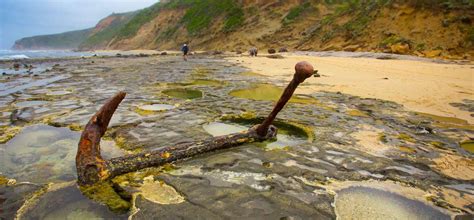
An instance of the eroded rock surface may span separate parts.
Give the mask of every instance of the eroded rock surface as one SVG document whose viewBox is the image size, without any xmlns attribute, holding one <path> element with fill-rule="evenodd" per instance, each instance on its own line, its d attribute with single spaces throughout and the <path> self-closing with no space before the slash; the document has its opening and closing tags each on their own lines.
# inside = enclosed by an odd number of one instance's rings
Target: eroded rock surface
<svg viewBox="0 0 474 220">
<path fill-rule="evenodd" d="M 311 131 L 310 138 L 298 138 L 283 132 L 277 142 L 249 144 L 224 151 L 205 154 L 186 161 L 176 163 L 169 169 L 158 171 L 139 171 L 130 178 L 119 179 L 119 185 L 130 194 L 134 194 L 134 211 L 124 215 L 108 212 L 104 207 L 84 197 L 79 198 L 78 189 L 70 185 L 54 190 L 49 189 L 38 198 L 40 202 L 30 204 L 25 215 L 41 218 L 49 216 L 66 216 L 86 218 L 109 217 L 141 219 L 172 216 L 187 218 L 217 219 L 239 216 L 247 218 L 285 218 L 303 219 L 318 216 L 322 218 L 337 218 L 334 206 L 336 192 L 325 187 L 334 182 L 392 181 L 429 194 L 424 203 L 428 208 L 442 209 L 444 214 L 452 216 L 474 212 L 472 185 L 474 170 L 472 153 L 460 146 L 459 142 L 474 137 L 473 126 L 462 121 L 443 119 L 406 111 L 397 103 L 374 99 L 366 99 L 338 93 L 320 92 L 307 96 L 296 96 L 278 116 L 280 122 L 299 124 L 304 131 Z M 183 63 L 179 57 L 167 56 L 138 57 L 89 58 L 95 61 L 76 59 L 60 61 L 62 69 L 40 73 L 37 77 L 29 76 L 0 77 L 0 84 L 9 86 L 0 91 L 0 155 L 2 159 L 1 174 L 20 181 L 63 183 L 74 179 L 73 158 L 79 132 L 89 119 L 108 98 L 118 91 L 126 91 L 128 95 L 115 114 L 104 139 L 131 153 L 148 150 L 183 142 L 196 141 L 215 135 L 247 128 L 270 112 L 277 94 L 288 83 L 256 75 L 237 65 L 228 63 L 223 60 L 206 56 L 196 56 Z M 163 201 L 138 193 L 137 187 L 158 188 L 175 197 Z M 26 121 L 12 125 L 11 114 L 25 108 L 31 109 L 33 116 Z M 68 138 L 55 138 L 54 129 L 67 129 Z M 60 201 L 64 209 L 52 210 L 47 201 Z M 24 136 L 25 132 L 36 130 L 42 134 Z M 229 116 L 246 119 L 228 121 Z M 383 192 L 376 196 L 387 197 Z M 151 174 L 154 180 L 146 180 Z"/>
</svg>

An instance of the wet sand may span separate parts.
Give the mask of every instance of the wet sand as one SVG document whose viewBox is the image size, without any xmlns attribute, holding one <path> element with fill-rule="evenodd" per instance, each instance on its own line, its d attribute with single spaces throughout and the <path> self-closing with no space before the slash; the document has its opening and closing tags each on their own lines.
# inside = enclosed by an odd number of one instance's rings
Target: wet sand
<svg viewBox="0 0 474 220">
<path fill-rule="evenodd" d="M 288 81 L 292 77 L 294 64 L 299 61 L 304 60 L 308 61 L 318 70 L 322 77 L 308 79 L 302 87 L 298 88 L 297 93 L 310 94 L 319 91 L 341 92 L 362 97 L 382 99 L 397 102 L 411 111 L 427 113 L 440 116 L 460 118 L 474 125 L 474 117 L 473 112 L 469 112 L 450 105 L 450 103 L 462 103 L 466 100 L 474 100 L 474 65 L 444 64 L 432 62 L 408 60 L 384 60 L 368 58 L 320 57 L 289 55 L 284 55 L 285 59 L 270 59 L 262 55 L 256 58 L 251 58 L 247 56 L 226 58 L 227 60 L 248 67 L 250 71 L 270 77 L 274 80 Z"/>
</svg>

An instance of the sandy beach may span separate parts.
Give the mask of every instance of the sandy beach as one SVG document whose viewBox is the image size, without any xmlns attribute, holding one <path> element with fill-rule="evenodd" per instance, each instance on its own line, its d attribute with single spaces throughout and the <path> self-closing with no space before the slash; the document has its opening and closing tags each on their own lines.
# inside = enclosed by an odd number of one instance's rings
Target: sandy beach
<svg viewBox="0 0 474 220">
<path fill-rule="evenodd" d="M 246 56 L 226 58 L 231 62 L 238 63 L 248 68 L 253 72 L 277 79 L 288 80 L 292 78 L 294 63 L 303 60 L 310 62 L 318 70 L 322 77 L 308 79 L 302 87 L 296 91 L 302 94 L 308 94 L 318 91 L 340 92 L 367 98 L 377 98 L 396 102 L 403 105 L 410 111 L 421 112 L 440 116 L 453 117 L 465 120 L 470 124 L 474 124 L 474 118 L 471 113 L 450 105 L 450 103 L 463 103 L 463 100 L 474 100 L 474 65 L 442 64 L 431 62 L 404 60 L 381 60 L 370 58 L 317 57 L 306 56 L 286 55 L 284 59 L 269 59 L 263 55 L 254 59 Z"/>
</svg>

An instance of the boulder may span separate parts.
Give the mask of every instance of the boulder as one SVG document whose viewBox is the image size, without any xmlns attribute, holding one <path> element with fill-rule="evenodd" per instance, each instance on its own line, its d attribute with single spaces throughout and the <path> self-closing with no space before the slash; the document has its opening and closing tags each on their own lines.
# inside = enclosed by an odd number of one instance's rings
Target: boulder
<svg viewBox="0 0 474 220">
<path fill-rule="evenodd" d="M 278 52 L 283 53 L 284 52 L 288 52 L 288 49 L 286 48 L 280 48 L 278 51 Z"/>
<path fill-rule="evenodd" d="M 161 52 L 160 55 L 167 55 L 167 52 L 165 51 L 163 52 Z"/>
<path fill-rule="evenodd" d="M 268 53 L 271 54 L 277 53 L 276 52 L 276 50 L 272 48 L 270 48 L 269 50 L 268 48 Z"/>
<path fill-rule="evenodd" d="M 402 43 L 398 43 L 393 45 L 392 46 L 391 44 L 390 49 L 392 53 L 401 54 L 407 54 L 410 50 L 410 46 L 408 44 Z"/>
<path fill-rule="evenodd" d="M 271 54 L 273 55 L 268 55 L 267 58 L 276 59 L 281 59 L 285 58 L 281 55 L 275 54 Z"/>
<path fill-rule="evenodd" d="M 427 51 L 423 51 L 423 53 L 426 57 L 431 58 L 437 57 L 441 55 L 442 51 L 443 50 L 429 50 Z"/>
</svg>

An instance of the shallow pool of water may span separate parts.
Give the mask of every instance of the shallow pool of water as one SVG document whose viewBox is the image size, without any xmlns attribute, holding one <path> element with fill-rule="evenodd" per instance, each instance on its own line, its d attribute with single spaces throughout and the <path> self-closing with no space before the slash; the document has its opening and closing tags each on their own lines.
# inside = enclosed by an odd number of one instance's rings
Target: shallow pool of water
<svg viewBox="0 0 474 220">
<path fill-rule="evenodd" d="M 437 209 L 427 205 L 422 202 L 410 199 L 394 193 L 364 186 L 351 186 L 337 192 L 337 195 L 335 200 L 336 212 L 338 219 L 383 219 L 424 219 L 428 220 L 439 219 L 450 219 L 450 216 L 441 212 Z"/>
<path fill-rule="evenodd" d="M 467 151 L 471 153 L 474 153 L 474 141 L 472 140 L 468 140 L 470 141 L 464 141 L 460 143 L 460 146 Z"/>
<path fill-rule="evenodd" d="M 151 104 L 149 105 L 144 105 L 137 107 L 141 110 L 148 111 L 163 111 L 170 110 L 175 108 L 176 107 L 172 105 L 162 104 Z"/>
<path fill-rule="evenodd" d="M 290 135 L 282 129 L 277 135 L 276 140 L 266 141 L 261 143 L 265 148 L 269 150 L 276 149 L 282 149 L 286 147 L 296 146 L 303 143 L 307 142 L 307 138 L 302 136 Z M 213 122 L 208 124 L 203 125 L 203 129 L 208 133 L 215 137 L 216 136 L 226 135 L 243 131 L 248 130 L 249 127 L 237 124 L 224 123 L 220 122 Z"/>
<path fill-rule="evenodd" d="M 162 93 L 172 97 L 183 99 L 193 99 L 200 98 L 204 95 L 203 94 L 200 90 L 196 90 L 184 88 L 177 88 L 175 89 L 169 89 L 162 91 Z"/>
<path fill-rule="evenodd" d="M 271 84 L 258 84 L 250 88 L 231 91 L 230 95 L 235 97 L 254 100 L 261 101 L 277 101 L 280 97 L 283 92 L 283 88 L 281 88 Z M 302 96 L 294 95 L 289 101 L 295 103 L 310 104 L 315 104 L 319 102 L 316 99 L 308 97 Z"/>
<path fill-rule="evenodd" d="M 5 144 L 1 145 L 0 157 L 2 161 L 2 166 L 0 166 L 0 172 L 6 176 L 17 179 L 18 181 L 47 182 L 67 181 L 75 179 L 76 174 L 75 165 L 75 158 L 77 150 L 77 145 L 81 133 L 72 131 L 67 128 L 59 128 L 46 125 L 34 125 L 25 128 L 13 138 Z M 125 153 L 116 147 L 112 141 L 101 141 L 102 155 L 107 158 L 119 156 Z"/>
<path fill-rule="evenodd" d="M 20 215 L 24 219 L 47 219 L 49 220 L 64 219 L 127 219 L 128 214 L 119 214 L 111 212 L 106 206 L 95 202 L 84 196 L 78 188 L 74 181 L 70 183 L 53 184 L 48 191 L 37 201 L 28 205 L 28 208 Z"/>
</svg>

